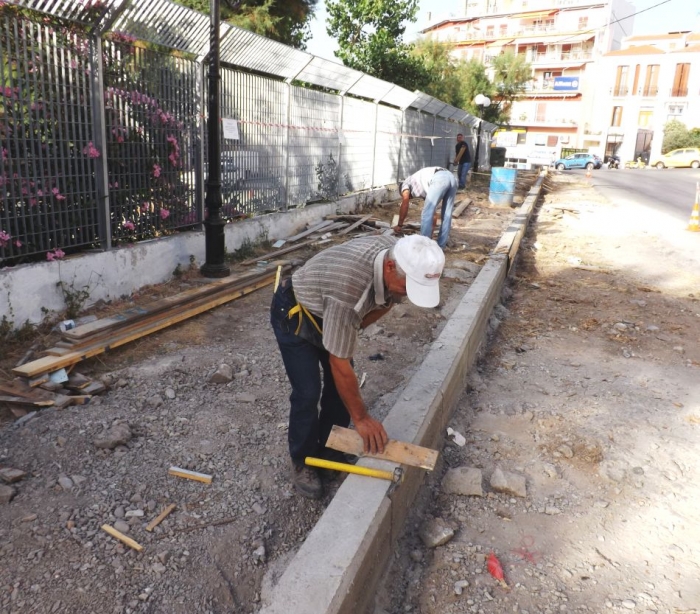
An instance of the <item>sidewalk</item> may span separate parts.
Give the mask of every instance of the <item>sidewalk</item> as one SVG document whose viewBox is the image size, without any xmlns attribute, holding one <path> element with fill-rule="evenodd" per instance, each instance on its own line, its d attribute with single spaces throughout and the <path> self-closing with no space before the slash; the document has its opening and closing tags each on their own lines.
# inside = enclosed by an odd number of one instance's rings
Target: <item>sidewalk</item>
<svg viewBox="0 0 700 614">
<path fill-rule="evenodd" d="M 468 612 L 530 614 L 552 612 L 639 612 L 696 613 L 700 605 L 700 530 L 697 507 L 700 496 L 700 388 L 697 383 L 700 360 L 700 309 L 698 305 L 700 237 L 659 214 L 637 207 L 607 202 L 577 176 L 555 174 L 548 181 L 551 189 L 522 246 L 508 303 L 495 311 L 500 324 L 449 425 L 467 438 L 464 448 L 448 441 L 443 450 L 444 470 L 435 474 L 425 502 L 406 524 L 416 528 L 402 539 L 399 560 L 389 572 L 375 613 L 446 614 Z M 482 469 L 483 496 L 448 495 L 444 472 L 457 466 Z M 454 537 L 444 545 L 429 548 L 425 529 L 431 521 L 454 531 Z M 510 590 L 503 590 L 486 571 L 485 557 L 492 551 L 500 558 Z M 489 483 L 497 468 L 525 478 L 526 493 L 519 492 L 519 479 L 510 475 L 503 494 Z"/>
</svg>

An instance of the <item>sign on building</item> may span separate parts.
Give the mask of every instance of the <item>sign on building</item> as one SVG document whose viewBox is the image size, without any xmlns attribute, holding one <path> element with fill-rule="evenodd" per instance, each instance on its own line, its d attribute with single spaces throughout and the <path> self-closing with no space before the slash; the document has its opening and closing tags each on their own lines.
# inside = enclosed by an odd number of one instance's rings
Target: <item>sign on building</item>
<svg viewBox="0 0 700 614">
<path fill-rule="evenodd" d="M 555 77 L 554 82 L 553 89 L 556 91 L 577 91 L 579 87 L 579 77 Z"/>
</svg>

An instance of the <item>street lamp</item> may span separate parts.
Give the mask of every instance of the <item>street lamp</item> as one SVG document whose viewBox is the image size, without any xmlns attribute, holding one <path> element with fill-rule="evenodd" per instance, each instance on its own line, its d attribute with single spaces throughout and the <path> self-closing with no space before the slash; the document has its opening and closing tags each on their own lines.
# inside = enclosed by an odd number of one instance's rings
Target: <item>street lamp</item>
<svg viewBox="0 0 700 614">
<path fill-rule="evenodd" d="M 210 0 L 210 50 L 208 80 L 208 150 L 208 169 L 205 202 L 208 215 L 204 222 L 206 260 L 200 269 L 203 276 L 213 278 L 227 277 L 231 271 L 225 263 L 225 220 L 221 218 L 222 197 L 221 191 L 220 100 L 220 7 L 219 0 Z"/>
<path fill-rule="evenodd" d="M 474 99 L 474 103 L 479 109 L 479 128 L 477 134 L 477 141 L 474 159 L 474 170 L 478 173 L 478 162 L 481 138 L 484 109 L 491 105 L 491 99 L 482 94 L 478 94 Z"/>
</svg>

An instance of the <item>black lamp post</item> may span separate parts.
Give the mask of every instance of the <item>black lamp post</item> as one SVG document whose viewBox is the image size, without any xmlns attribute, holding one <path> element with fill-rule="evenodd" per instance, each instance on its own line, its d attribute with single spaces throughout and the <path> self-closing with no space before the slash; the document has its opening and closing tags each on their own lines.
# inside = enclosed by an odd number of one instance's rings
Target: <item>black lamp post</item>
<svg viewBox="0 0 700 614">
<path fill-rule="evenodd" d="M 211 19 L 210 24 L 210 50 L 208 80 L 208 167 L 205 202 L 208 215 L 204 222 L 206 260 L 200 269 L 203 276 L 213 278 L 227 277 L 230 273 L 230 269 L 225 263 L 225 235 L 224 231 L 226 223 L 221 217 L 222 196 L 221 189 L 220 102 L 220 49 L 219 42 L 220 20 L 220 9 L 219 0 L 210 0 Z"/>
<path fill-rule="evenodd" d="M 479 128 L 477 134 L 477 141 L 474 159 L 474 171 L 478 173 L 478 163 L 482 129 L 484 109 L 490 105 L 491 101 L 488 97 L 481 94 L 479 94 L 475 97 L 474 102 L 479 109 L 479 119 L 480 117 Z"/>
</svg>

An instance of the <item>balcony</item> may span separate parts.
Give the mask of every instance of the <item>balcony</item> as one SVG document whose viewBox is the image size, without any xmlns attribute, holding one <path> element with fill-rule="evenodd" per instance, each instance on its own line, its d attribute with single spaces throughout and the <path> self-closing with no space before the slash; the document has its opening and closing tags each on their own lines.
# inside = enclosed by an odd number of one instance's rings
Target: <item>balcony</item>
<svg viewBox="0 0 700 614">
<path fill-rule="evenodd" d="M 537 53 L 533 54 L 531 62 L 533 63 L 554 62 L 564 62 L 582 60 L 588 60 L 592 59 L 593 55 L 591 52 L 585 51 L 570 51 L 572 52 L 554 53 L 545 52 L 543 53 Z"/>
<path fill-rule="evenodd" d="M 688 89 L 686 88 L 673 88 L 670 95 L 672 97 L 687 97 L 688 95 Z"/>
<path fill-rule="evenodd" d="M 629 91 L 629 88 L 625 87 L 620 87 L 616 88 L 612 88 L 611 92 L 614 97 L 628 96 L 627 95 Z"/>
<path fill-rule="evenodd" d="M 657 87 L 646 87 L 642 90 L 641 95 L 645 97 L 654 97 L 658 94 L 659 88 Z"/>
</svg>

